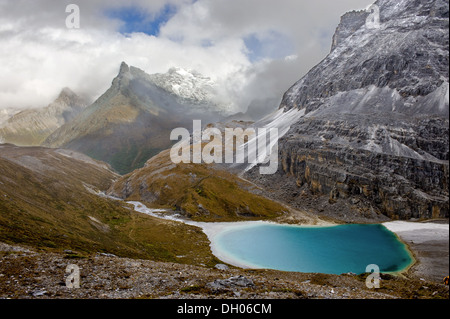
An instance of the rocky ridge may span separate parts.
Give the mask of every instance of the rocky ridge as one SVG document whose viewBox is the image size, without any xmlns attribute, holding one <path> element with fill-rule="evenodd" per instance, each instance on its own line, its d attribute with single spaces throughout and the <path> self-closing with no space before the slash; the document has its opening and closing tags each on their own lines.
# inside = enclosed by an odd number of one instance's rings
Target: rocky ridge
<svg viewBox="0 0 450 319">
<path fill-rule="evenodd" d="M 372 13 L 368 11 L 355 12 L 344 15 L 334 37 L 331 54 L 286 92 L 280 106 L 280 112 L 299 114 L 279 143 L 280 168 L 274 176 L 260 176 L 256 170 L 249 171 L 246 176 L 269 190 L 273 189 L 273 196 L 295 205 L 300 205 L 304 196 L 315 199 L 317 204 L 325 205 L 329 215 L 349 207 L 357 214 L 376 216 L 382 214 L 393 219 L 428 218 L 448 218 L 449 134 L 448 68 L 449 64 L 448 35 L 448 0 L 402 1 L 380 0 L 374 3 L 379 10 L 380 26 L 374 27 L 366 21 Z M 279 113 L 259 125 L 279 126 Z"/>
<path fill-rule="evenodd" d="M 30 109 L 19 112 L 9 117 L 2 123 L 0 121 L 0 139 L 5 143 L 10 143 L 22 146 L 38 146 L 51 134 L 57 129 L 77 116 L 88 104 L 86 100 L 76 94 L 68 88 L 64 88 L 56 99 L 46 107 L 37 109 Z"/>
<path fill-rule="evenodd" d="M 174 69 L 167 74 L 150 75 L 135 67 L 122 63 L 119 73 L 108 90 L 91 105 L 84 110 L 78 117 L 62 126 L 47 138 L 43 144 L 47 147 L 58 147 L 70 149 L 84 153 L 93 158 L 107 162 L 119 173 L 125 174 L 143 166 L 147 160 L 162 151 L 172 146 L 170 134 L 173 129 L 179 127 L 192 127 L 192 119 L 200 119 L 207 123 L 222 118 L 221 112 L 225 112 L 224 106 L 211 99 L 211 94 L 207 88 L 211 88 L 211 81 L 205 77 L 178 69 Z M 193 88 L 190 94 L 185 93 Z"/>
</svg>

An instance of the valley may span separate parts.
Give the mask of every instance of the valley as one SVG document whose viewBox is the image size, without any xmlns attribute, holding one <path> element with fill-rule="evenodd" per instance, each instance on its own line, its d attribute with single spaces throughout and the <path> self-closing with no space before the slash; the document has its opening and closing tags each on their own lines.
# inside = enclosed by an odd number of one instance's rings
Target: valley
<svg viewBox="0 0 450 319">
<path fill-rule="evenodd" d="M 195 228 L 172 222 L 163 221 L 134 212 L 129 205 L 97 196 L 96 191 L 107 189 L 119 176 L 111 171 L 108 165 L 91 159 L 84 155 L 71 151 L 46 149 L 37 147 L 31 148 L 22 148 L 10 145 L 1 145 L 0 150 L 0 160 L 1 166 L 0 185 L 1 199 L 0 240 L 5 243 L 30 246 L 45 252 L 71 250 L 76 251 L 73 257 L 82 257 L 97 253 L 109 253 L 123 257 L 144 258 L 163 261 L 212 264 L 216 260 L 209 250 L 209 244 L 205 235 Z M 179 255 L 186 256 L 181 260 L 177 259 Z"/>
</svg>

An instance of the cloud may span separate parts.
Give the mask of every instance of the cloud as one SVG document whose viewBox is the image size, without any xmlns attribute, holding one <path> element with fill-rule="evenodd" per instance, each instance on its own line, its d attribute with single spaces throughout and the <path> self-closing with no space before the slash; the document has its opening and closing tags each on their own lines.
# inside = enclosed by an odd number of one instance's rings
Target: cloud
<svg viewBox="0 0 450 319">
<path fill-rule="evenodd" d="M 366 8 L 372 0 L 309 1 L 303 0 L 196 0 L 133 0 L 125 2 L 117 0 L 76 0 L 81 10 L 81 28 L 70 30 L 65 27 L 66 6 L 76 1 L 34 0 L 1 0 L 0 5 L 0 63 L 2 70 L 0 81 L 0 109 L 38 107 L 44 106 L 51 102 L 63 87 L 68 87 L 91 98 L 95 99 L 109 87 L 123 60 L 150 73 L 166 72 L 172 66 L 194 69 L 218 81 L 223 89 L 223 95 L 233 100 L 239 109 L 245 110 L 252 99 L 279 96 L 329 52 L 332 35 L 342 14 L 349 10 Z"/>
<path fill-rule="evenodd" d="M 106 15 L 110 18 L 120 21 L 121 26 L 119 30 L 122 34 L 127 34 L 139 32 L 156 36 L 159 34 L 160 27 L 170 20 L 176 12 L 177 8 L 171 4 L 166 4 L 160 11 L 152 14 L 147 13 L 137 6 L 130 6 L 119 8 L 113 8 L 106 11 Z"/>
<path fill-rule="evenodd" d="M 288 56 L 292 55 L 295 51 L 293 44 L 293 40 L 286 35 L 275 30 L 268 30 L 268 31 L 256 33 L 253 33 L 248 36 L 244 37 L 245 46 L 248 50 L 247 54 L 251 62 L 256 62 L 262 59 L 283 59 Z"/>
</svg>

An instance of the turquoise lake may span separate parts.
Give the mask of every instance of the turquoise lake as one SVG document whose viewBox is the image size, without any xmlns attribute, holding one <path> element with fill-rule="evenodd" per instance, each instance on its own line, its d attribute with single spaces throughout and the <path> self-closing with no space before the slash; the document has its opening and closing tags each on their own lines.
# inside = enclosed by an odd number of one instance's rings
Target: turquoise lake
<svg viewBox="0 0 450 319">
<path fill-rule="evenodd" d="M 375 264 L 379 266 L 381 272 L 395 272 L 403 270 L 412 264 L 413 260 L 407 248 L 395 235 L 382 225 L 344 225 L 329 227 L 308 227 L 264 224 L 241 227 L 225 231 L 217 235 L 216 244 L 221 253 L 240 264 L 252 268 L 261 268 L 310 273 L 341 274 L 351 272 L 358 274 L 364 273 L 368 265 Z"/>
</svg>

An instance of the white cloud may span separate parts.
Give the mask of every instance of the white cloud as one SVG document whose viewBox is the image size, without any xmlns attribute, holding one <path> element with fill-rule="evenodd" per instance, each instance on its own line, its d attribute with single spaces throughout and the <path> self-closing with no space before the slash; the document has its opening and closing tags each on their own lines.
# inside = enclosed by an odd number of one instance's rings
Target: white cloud
<svg viewBox="0 0 450 319">
<path fill-rule="evenodd" d="M 193 3 L 189 0 L 139 0 L 127 1 L 127 6 L 138 6 L 150 16 L 155 15 L 169 3 L 179 9 L 163 28 L 157 37 L 137 32 L 126 36 L 118 32 L 122 22 L 107 17 L 106 10 L 123 6 L 125 2 L 117 0 L 77 1 L 81 11 L 81 28 L 77 30 L 65 29 L 66 5 L 75 1 L 34 0 L 0 0 L 0 63 L 2 70 L 0 81 L 0 109 L 44 106 L 53 100 L 61 89 L 67 86 L 94 99 L 106 90 L 117 73 L 121 60 L 151 73 L 166 72 L 172 65 L 194 69 L 219 81 L 224 89 L 224 95 L 231 97 L 244 109 L 253 98 L 270 97 L 282 94 L 285 90 L 327 54 L 331 43 L 331 37 L 341 15 L 348 10 L 368 7 L 372 0 L 319 0 L 315 1 L 297 0 L 199 0 Z M 245 39 L 252 35 L 261 40 L 264 46 L 259 53 L 267 56 L 255 61 L 249 59 Z M 274 34 L 281 34 L 284 41 L 269 41 Z M 277 55 L 278 60 L 266 59 Z"/>
</svg>

